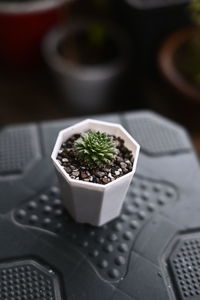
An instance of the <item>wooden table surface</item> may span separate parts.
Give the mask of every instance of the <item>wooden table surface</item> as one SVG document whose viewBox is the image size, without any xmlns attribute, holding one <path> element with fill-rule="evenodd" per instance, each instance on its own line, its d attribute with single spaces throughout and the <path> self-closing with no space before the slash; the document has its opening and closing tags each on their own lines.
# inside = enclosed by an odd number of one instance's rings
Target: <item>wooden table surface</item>
<svg viewBox="0 0 200 300">
<path fill-rule="evenodd" d="M 1 105 L 0 114 L 0 119 L 1 125 L 49 120 L 63 118 L 74 117 L 80 114 L 70 108 L 59 93 L 51 76 L 45 65 L 41 65 L 33 69 L 20 70 L 2 67 L 0 71 L 0 101 Z M 119 108 L 114 107 L 108 112 L 117 112 L 117 109 L 123 111 L 138 109 L 152 109 L 182 124 L 188 130 L 197 151 L 200 155 L 200 119 L 199 117 L 200 105 L 195 106 L 191 103 L 187 101 L 183 101 L 182 97 L 171 91 L 165 83 L 157 77 L 153 78 L 149 75 L 145 79 L 142 75 L 133 89 L 128 102 L 123 100 Z"/>
</svg>

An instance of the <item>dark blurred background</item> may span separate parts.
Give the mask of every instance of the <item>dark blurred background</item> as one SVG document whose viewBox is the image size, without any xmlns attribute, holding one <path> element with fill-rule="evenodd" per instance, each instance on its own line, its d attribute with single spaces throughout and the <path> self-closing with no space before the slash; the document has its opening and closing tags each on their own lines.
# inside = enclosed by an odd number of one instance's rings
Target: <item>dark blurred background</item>
<svg viewBox="0 0 200 300">
<path fill-rule="evenodd" d="M 0 118 L 2 126 L 7 124 L 31 122 L 103 113 L 120 112 L 129 110 L 148 109 L 154 110 L 182 124 L 188 129 L 197 150 L 200 154 L 200 125 L 199 118 L 200 100 L 182 92 L 173 85 L 164 75 L 159 65 L 160 49 L 167 38 L 179 29 L 183 29 L 191 25 L 191 20 L 188 8 L 188 1 L 180 0 L 107 0 L 73 0 L 69 1 L 57 0 L 58 6 L 51 0 L 0 0 L 0 101 L 1 105 Z M 53 40 L 53 35 L 49 33 L 58 22 L 62 28 L 62 38 L 67 37 L 63 43 L 59 44 Z M 92 43 L 92 51 L 89 47 L 88 43 Z M 85 24 L 79 26 L 77 30 L 76 24 Z M 10 8 L 14 2 L 14 9 Z M 43 52 L 39 51 L 43 45 Z M 48 42 L 44 43 L 49 35 Z M 54 40 L 56 35 L 54 28 Z M 30 6 L 34 3 L 34 8 Z"/>
</svg>

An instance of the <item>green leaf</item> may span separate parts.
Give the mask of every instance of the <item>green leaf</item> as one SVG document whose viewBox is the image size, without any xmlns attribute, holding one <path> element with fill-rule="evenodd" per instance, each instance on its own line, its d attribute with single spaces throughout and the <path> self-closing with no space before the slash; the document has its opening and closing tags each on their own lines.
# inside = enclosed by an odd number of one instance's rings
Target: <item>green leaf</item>
<svg viewBox="0 0 200 300">
<path fill-rule="evenodd" d="M 103 133 L 96 131 L 90 131 L 82 134 L 81 134 L 80 138 L 77 139 L 74 144 L 74 151 L 77 158 L 81 163 L 86 165 L 90 167 L 105 166 L 106 164 L 110 164 L 112 160 L 116 156 L 117 152 L 116 146 L 111 137 L 104 133 Z"/>
</svg>

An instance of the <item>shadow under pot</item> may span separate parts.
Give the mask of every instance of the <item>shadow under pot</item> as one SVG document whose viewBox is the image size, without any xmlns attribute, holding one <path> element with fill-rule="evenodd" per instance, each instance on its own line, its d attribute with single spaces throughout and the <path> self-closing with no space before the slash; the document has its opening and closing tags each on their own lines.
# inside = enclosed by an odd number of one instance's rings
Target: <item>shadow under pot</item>
<svg viewBox="0 0 200 300">
<path fill-rule="evenodd" d="M 80 21 L 72 24 L 54 28 L 46 37 L 43 46 L 44 58 L 52 71 L 61 94 L 67 105 L 79 112 L 90 113 L 102 112 L 110 109 L 117 96 L 121 93 L 128 74 L 128 67 L 130 59 L 130 44 L 129 39 L 124 32 L 117 28 L 114 24 L 106 23 Z"/>
</svg>

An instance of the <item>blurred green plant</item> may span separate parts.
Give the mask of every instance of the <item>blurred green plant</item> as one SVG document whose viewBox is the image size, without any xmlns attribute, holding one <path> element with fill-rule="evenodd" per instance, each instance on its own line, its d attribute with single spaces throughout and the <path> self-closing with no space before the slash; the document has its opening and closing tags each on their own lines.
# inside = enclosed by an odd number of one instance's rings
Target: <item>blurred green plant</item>
<svg viewBox="0 0 200 300">
<path fill-rule="evenodd" d="M 103 23 L 95 22 L 91 24 L 88 29 L 88 40 L 90 44 L 94 47 L 98 47 L 99 48 L 103 47 L 106 41 L 107 36 L 106 27 Z"/>
<path fill-rule="evenodd" d="M 88 36 L 88 40 L 92 47 L 99 48 L 103 48 L 105 45 L 107 37 L 107 34 L 106 25 L 102 22 L 94 20 L 89 26 L 87 36 Z M 108 8 L 107 1 L 105 0 L 93 0 L 92 3 L 93 6 L 95 11 L 97 11 L 100 15 L 104 15 L 106 12 Z"/>
<path fill-rule="evenodd" d="M 185 56 L 185 61 L 183 66 L 183 70 L 185 67 L 185 70 L 192 79 L 195 84 L 199 86 L 200 84 L 200 0 L 192 0 L 189 4 L 188 9 L 189 7 L 189 13 L 191 17 L 192 22 L 196 28 L 197 34 L 195 34 L 189 45 L 187 47 L 187 52 L 188 54 L 186 58 Z"/>
<path fill-rule="evenodd" d="M 75 142 L 74 147 L 74 151 L 77 158 L 80 162 L 89 167 L 92 168 L 108 165 L 109 165 L 116 155 L 117 154 L 117 150 L 116 146 L 111 137 L 104 133 L 99 132 L 95 131 L 88 131 L 90 132 L 83 133 Z"/>
<path fill-rule="evenodd" d="M 200 0 L 192 0 L 189 4 L 189 9 L 193 22 L 195 25 L 200 27 Z"/>
</svg>

